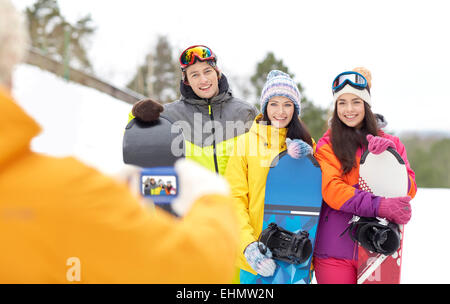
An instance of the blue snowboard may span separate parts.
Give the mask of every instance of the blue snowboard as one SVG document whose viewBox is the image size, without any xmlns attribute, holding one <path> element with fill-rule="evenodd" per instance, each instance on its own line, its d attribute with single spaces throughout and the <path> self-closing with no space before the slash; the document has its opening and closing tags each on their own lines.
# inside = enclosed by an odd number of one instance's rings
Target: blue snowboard
<svg viewBox="0 0 450 304">
<path fill-rule="evenodd" d="M 315 239 L 322 201 L 322 194 L 321 190 L 322 178 L 321 170 L 319 165 L 313 156 L 305 157 L 298 159 L 291 158 L 284 150 L 273 162 L 267 177 L 265 196 L 263 230 L 272 222 L 285 229 L 295 233 L 303 230 L 307 231 L 314 250 Z M 241 283 L 248 284 L 309 284 L 311 280 L 310 268 L 311 268 L 312 255 L 305 263 L 295 265 L 279 260 L 275 260 L 277 267 L 273 277 L 264 277 L 241 270 L 240 277 Z"/>
</svg>

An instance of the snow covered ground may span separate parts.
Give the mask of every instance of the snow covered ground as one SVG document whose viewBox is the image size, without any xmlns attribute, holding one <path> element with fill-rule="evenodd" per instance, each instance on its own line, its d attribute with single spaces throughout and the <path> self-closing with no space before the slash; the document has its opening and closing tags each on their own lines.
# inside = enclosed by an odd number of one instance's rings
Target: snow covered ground
<svg viewBox="0 0 450 304">
<path fill-rule="evenodd" d="M 123 164 L 122 151 L 122 138 L 128 118 L 128 114 L 131 110 L 131 105 L 91 88 L 85 87 L 58 77 L 53 74 L 33 66 L 22 65 L 15 71 L 13 95 L 21 106 L 32 116 L 36 119 L 43 129 L 42 133 L 32 141 L 32 148 L 36 151 L 57 156 L 73 155 L 102 171 L 111 174 L 117 172 Z"/>
<path fill-rule="evenodd" d="M 22 65 L 17 69 L 14 80 L 15 87 L 13 93 L 19 103 L 32 116 L 40 123 L 43 128 L 42 134 L 33 140 L 32 147 L 35 151 L 57 156 L 73 155 L 106 173 L 116 173 L 122 166 L 122 138 L 131 106 L 93 89 L 87 88 L 61 79 L 52 74 L 28 65 Z M 412 202 L 413 210 L 413 216 L 411 221 L 405 228 L 402 275 L 402 283 L 450 283 L 450 263 L 447 259 L 447 255 L 450 251 L 450 245 L 449 238 L 446 234 L 450 229 L 446 226 L 450 209 L 450 189 L 425 189 L 421 188 Z"/>
<path fill-rule="evenodd" d="M 450 226 L 446 226 L 449 220 L 450 210 L 450 189 L 441 189 L 419 188 L 416 197 L 411 201 L 412 209 L 412 219 L 405 227 L 403 256 L 402 277 L 402 283 L 450 283 L 450 260 L 447 255 L 450 253 L 450 244 L 449 240 Z"/>
</svg>

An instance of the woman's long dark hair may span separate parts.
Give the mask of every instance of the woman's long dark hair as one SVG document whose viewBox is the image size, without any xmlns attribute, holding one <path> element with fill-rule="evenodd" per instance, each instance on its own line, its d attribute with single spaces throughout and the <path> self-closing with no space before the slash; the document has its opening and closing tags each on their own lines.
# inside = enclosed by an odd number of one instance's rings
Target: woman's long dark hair
<svg viewBox="0 0 450 304">
<path fill-rule="evenodd" d="M 356 165 L 356 152 L 359 147 L 363 147 L 367 148 L 368 143 L 366 137 L 368 134 L 377 135 L 378 130 L 376 118 L 368 104 L 364 102 L 365 115 L 360 129 L 349 127 L 340 120 L 337 113 L 337 105 L 336 103 L 331 123 L 331 142 L 334 153 L 340 162 L 343 175 L 351 171 Z"/>
<path fill-rule="evenodd" d="M 312 139 L 310 134 L 306 126 L 300 119 L 298 116 L 298 112 L 296 108 L 294 106 L 294 112 L 291 120 L 287 126 L 285 127 L 288 129 L 286 137 L 292 139 L 301 139 L 312 147 L 313 147 Z M 269 125 L 271 125 L 271 122 L 267 114 L 267 107 L 266 107 L 261 120 L 264 121 Z"/>
</svg>

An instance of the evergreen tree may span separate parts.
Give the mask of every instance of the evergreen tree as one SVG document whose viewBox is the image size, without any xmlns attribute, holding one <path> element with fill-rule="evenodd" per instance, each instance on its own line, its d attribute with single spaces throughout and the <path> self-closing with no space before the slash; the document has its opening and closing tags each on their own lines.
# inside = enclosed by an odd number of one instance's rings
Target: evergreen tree
<svg viewBox="0 0 450 304">
<path fill-rule="evenodd" d="M 271 70 L 275 70 L 274 69 L 282 71 L 288 74 L 292 77 L 294 76 L 290 73 L 289 74 L 288 68 L 284 65 L 282 60 L 277 60 L 272 52 L 269 52 L 266 56 L 261 62 L 257 64 L 256 70 L 254 74 L 251 78 L 251 82 L 253 85 L 255 90 L 256 96 L 260 96 L 262 90 L 267 79 L 267 76 Z"/>
<path fill-rule="evenodd" d="M 31 7 L 26 8 L 25 12 L 28 22 L 28 28 L 31 40 L 32 46 L 36 47 L 40 49 L 46 53 L 50 53 L 53 51 L 48 49 L 52 47 L 50 40 L 48 36 L 48 32 L 52 30 L 56 24 L 63 22 L 57 2 L 53 0 L 39 0 Z"/>
<path fill-rule="evenodd" d="M 149 90 L 150 90 L 151 92 L 151 88 L 149 89 L 146 80 L 148 73 L 148 64 L 149 60 L 150 60 L 148 55 L 145 62 L 143 65 L 139 66 L 134 77 L 133 78 L 127 85 L 128 88 L 145 96 L 150 96 Z"/>
<path fill-rule="evenodd" d="M 156 45 L 153 69 L 153 78 L 152 80 L 155 97 L 162 102 L 165 103 L 175 100 L 178 96 L 179 82 L 181 78 L 181 72 L 177 61 L 174 61 L 172 54 L 172 48 L 167 38 L 163 36 L 160 36 Z"/>
<path fill-rule="evenodd" d="M 32 7 L 26 8 L 26 14 L 28 21 L 29 30 L 32 46 L 38 48 L 51 57 L 60 61 L 64 61 L 67 65 L 71 65 L 82 70 L 92 71 L 92 66 L 87 56 L 86 48 L 87 40 L 95 31 L 95 28 L 91 25 L 92 21 L 90 14 L 78 20 L 74 25 L 69 23 L 61 14 L 58 4 L 56 0 L 38 0 Z"/>
<path fill-rule="evenodd" d="M 302 96 L 301 103 L 302 107 L 301 120 L 305 123 L 313 138 L 317 141 L 324 133 L 327 127 L 327 111 L 319 106 L 314 105 L 314 103 L 306 98 L 303 92 L 304 90 L 301 84 L 297 81 L 297 86 Z M 257 96 L 260 96 L 262 90 L 267 79 L 267 76 L 270 71 L 276 69 L 284 72 L 290 75 L 293 80 L 295 75 L 289 71 L 289 68 L 284 64 L 282 59 L 277 59 L 273 53 L 269 52 L 263 60 L 257 64 L 256 70 L 254 74 L 251 78 L 251 82 L 253 85 Z M 259 102 L 256 106 L 259 108 Z"/>
<path fill-rule="evenodd" d="M 172 57 L 172 48 L 167 38 L 163 36 L 160 36 L 154 51 L 149 53 L 146 57 L 144 64 L 138 67 L 138 69 L 132 80 L 128 83 L 127 87 L 146 96 L 149 96 L 157 100 L 162 103 L 167 103 L 176 99 L 179 97 L 179 85 L 181 78 L 181 74 L 178 62 Z"/>
</svg>

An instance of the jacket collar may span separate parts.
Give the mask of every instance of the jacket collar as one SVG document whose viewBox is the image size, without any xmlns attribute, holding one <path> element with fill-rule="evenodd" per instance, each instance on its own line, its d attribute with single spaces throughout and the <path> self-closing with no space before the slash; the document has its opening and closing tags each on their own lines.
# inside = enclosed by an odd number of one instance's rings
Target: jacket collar
<svg viewBox="0 0 450 304">
<path fill-rule="evenodd" d="M 263 122 L 261 120 L 263 116 L 261 113 L 255 119 L 249 132 L 254 133 L 263 140 L 265 146 L 269 148 L 269 149 L 274 148 L 283 149 L 287 147 L 285 143 L 287 132 L 287 128 L 276 128 L 271 125 L 267 125 Z"/>
<path fill-rule="evenodd" d="M 15 103 L 9 91 L 5 88 L 0 86 L 0 113 L 2 113 L 2 118 L 0 121 L 0 167 L 3 166 L 19 154 L 28 150 L 29 150 L 31 139 L 39 134 L 41 130 L 40 126 L 29 116 L 25 112 L 19 105 Z"/>
</svg>

